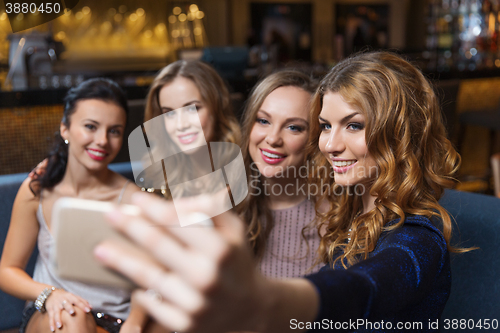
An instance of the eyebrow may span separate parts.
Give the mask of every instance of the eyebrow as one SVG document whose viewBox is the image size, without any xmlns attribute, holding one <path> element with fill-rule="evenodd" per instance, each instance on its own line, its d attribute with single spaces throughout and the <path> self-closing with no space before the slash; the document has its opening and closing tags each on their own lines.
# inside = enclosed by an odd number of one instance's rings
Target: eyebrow
<svg viewBox="0 0 500 333">
<path fill-rule="evenodd" d="M 308 125 L 310 123 L 307 120 L 299 117 L 294 117 L 290 118 L 287 118 L 285 121 L 285 123 L 287 123 L 299 121 L 305 123 L 305 125 Z M 264 113 L 267 117 L 272 118 L 272 116 L 270 114 L 263 110 L 258 110 L 258 112 L 260 112 Z"/>
<path fill-rule="evenodd" d="M 193 100 L 188 102 L 181 106 L 183 107 L 180 108 L 184 107 L 194 104 L 199 103 L 197 104 L 201 104 L 202 102 L 198 100 Z M 161 106 L 160 104 L 160 109 L 165 110 L 163 109 L 170 110 L 175 110 L 169 107 Z"/>
<path fill-rule="evenodd" d="M 88 121 L 95 124 L 100 125 L 100 123 L 92 119 L 83 119 L 83 121 Z M 125 127 L 124 125 L 120 124 L 116 124 L 114 125 L 110 126 L 112 127 Z"/>
<path fill-rule="evenodd" d="M 342 118 L 340 122 L 341 123 L 343 124 L 347 122 L 352 118 L 360 113 L 355 111 L 355 112 L 352 113 Z M 320 116 L 318 116 L 318 119 L 323 122 L 328 123 L 330 122 Z"/>
</svg>

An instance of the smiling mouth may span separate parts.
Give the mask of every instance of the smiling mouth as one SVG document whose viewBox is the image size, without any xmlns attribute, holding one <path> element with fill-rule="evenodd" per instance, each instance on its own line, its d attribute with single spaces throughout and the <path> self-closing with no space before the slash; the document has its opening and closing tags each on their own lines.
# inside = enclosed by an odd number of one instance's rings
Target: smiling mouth
<svg viewBox="0 0 500 333">
<path fill-rule="evenodd" d="M 286 157 L 283 155 L 279 155 L 267 152 L 268 151 L 261 150 L 262 154 L 267 157 L 270 158 L 276 159 L 280 159 Z"/>
<path fill-rule="evenodd" d="M 352 160 L 350 161 L 333 161 L 333 165 L 340 168 L 342 167 L 346 167 L 351 165 L 357 162 L 356 160 Z"/>
<path fill-rule="evenodd" d="M 188 144 L 193 142 L 197 139 L 198 133 L 188 133 L 190 134 L 183 135 L 179 135 L 178 137 L 179 141 L 183 144 Z"/>
<path fill-rule="evenodd" d="M 109 155 L 108 153 L 101 151 L 99 151 L 91 149 L 87 149 L 87 152 L 92 159 L 100 161 L 104 159 L 105 157 Z"/>
</svg>

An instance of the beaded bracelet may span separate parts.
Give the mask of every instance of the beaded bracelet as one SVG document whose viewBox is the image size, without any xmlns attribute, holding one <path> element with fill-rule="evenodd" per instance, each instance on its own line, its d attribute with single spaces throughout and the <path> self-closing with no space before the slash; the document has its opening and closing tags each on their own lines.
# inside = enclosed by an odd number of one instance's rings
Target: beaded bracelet
<svg viewBox="0 0 500 333">
<path fill-rule="evenodd" d="M 50 287 L 52 288 L 44 288 L 40 294 L 38 296 L 34 303 L 36 310 L 42 313 L 44 313 L 46 311 L 45 307 L 45 303 L 47 299 L 54 290 L 55 292 L 56 288 L 54 287 Z"/>
</svg>

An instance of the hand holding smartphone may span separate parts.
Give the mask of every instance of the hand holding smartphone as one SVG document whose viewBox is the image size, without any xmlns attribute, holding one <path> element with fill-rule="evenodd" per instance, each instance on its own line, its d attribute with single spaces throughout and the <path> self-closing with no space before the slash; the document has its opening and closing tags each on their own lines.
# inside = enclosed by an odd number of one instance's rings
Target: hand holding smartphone
<svg viewBox="0 0 500 333">
<path fill-rule="evenodd" d="M 135 286 L 130 280 L 115 272 L 103 266 L 94 258 L 93 251 L 95 247 L 105 239 L 116 243 L 125 251 L 141 257 L 145 260 L 152 261 L 151 257 L 134 243 L 114 229 L 105 219 L 105 214 L 115 209 L 117 205 L 107 202 L 70 198 L 61 198 L 54 204 L 52 226 L 53 235 L 55 242 L 51 255 L 52 262 L 55 266 L 56 272 L 62 278 L 126 289 L 131 289 Z M 133 216 L 139 215 L 140 211 L 138 207 L 130 205 L 120 205 L 122 212 Z"/>
</svg>

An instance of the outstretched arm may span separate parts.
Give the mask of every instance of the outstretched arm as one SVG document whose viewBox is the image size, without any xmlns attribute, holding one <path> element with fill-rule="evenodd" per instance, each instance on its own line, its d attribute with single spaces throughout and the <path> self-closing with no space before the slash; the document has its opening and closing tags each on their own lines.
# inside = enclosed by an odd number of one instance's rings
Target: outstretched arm
<svg viewBox="0 0 500 333">
<path fill-rule="evenodd" d="M 215 228 L 200 226 L 181 228 L 175 219 L 176 209 L 183 209 L 177 202 L 175 209 L 173 204 L 141 193 L 135 196 L 134 202 L 143 208 L 143 218 L 129 218 L 116 211 L 110 218 L 113 224 L 146 249 L 155 257 L 157 264 L 124 255 L 120 249 L 107 242 L 96 249 L 96 254 L 104 263 L 128 276 L 144 289 L 135 293 L 138 302 L 163 326 L 174 331 L 201 331 L 205 332 L 240 331 L 278 332 L 290 330 L 290 319 L 313 320 L 318 312 L 318 297 L 313 284 L 304 279 L 284 281 L 269 281 L 254 270 L 253 257 L 245 239 L 243 223 L 230 211 L 213 218 Z M 197 211 L 209 214 L 212 206 L 209 199 L 183 201 L 187 211 L 195 207 Z"/>
</svg>

